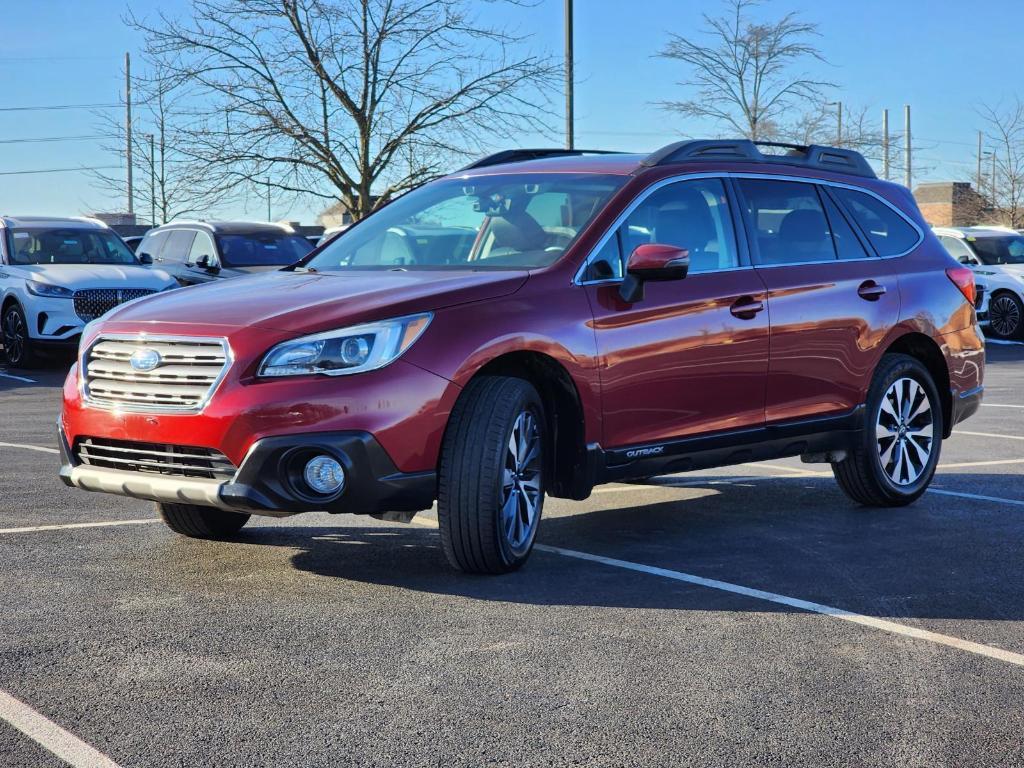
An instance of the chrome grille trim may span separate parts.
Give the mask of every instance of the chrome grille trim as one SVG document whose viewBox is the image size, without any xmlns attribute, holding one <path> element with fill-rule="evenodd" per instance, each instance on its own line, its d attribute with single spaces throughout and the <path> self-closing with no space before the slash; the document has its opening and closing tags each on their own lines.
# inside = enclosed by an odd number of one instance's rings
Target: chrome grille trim
<svg viewBox="0 0 1024 768">
<path fill-rule="evenodd" d="M 156 293 L 156 291 L 148 289 L 120 288 L 111 288 L 107 289 L 88 289 L 78 290 L 73 293 L 73 303 L 76 314 L 85 322 L 89 322 L 100 317 L 121 304 Z"/>
<path fill-rule="evenodd" d="M 76 443 L 75 454 L 79 462 L 88 466 L 144 473 L 210 479 L 224 481 L 234 477 L 237 467 L 223 454 L 213 449 L 165 444 L 123 441 L 94 438 L 82 438 Z"/>
<path fill-rule="evenodd" d="M 232 354 L 226 339 L 215 337 L 185 337 L 154 335 L 131 335 L 101 334 L 81 353 L 79 379 L 82 398 L 91 407 L 137 412 L 176 413 L 198 413 L 202 411 L 223 379 L 232 362 Z M 140 350 L 155 350 L 161 357 L 158 367 L 148 371 L 135 370 L 130 363 L 132 354 Z"/>
</svg>

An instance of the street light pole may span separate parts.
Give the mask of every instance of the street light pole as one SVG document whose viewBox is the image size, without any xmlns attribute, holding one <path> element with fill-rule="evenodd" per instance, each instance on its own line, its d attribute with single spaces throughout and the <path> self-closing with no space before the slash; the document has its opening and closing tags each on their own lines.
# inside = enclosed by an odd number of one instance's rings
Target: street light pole
<svg viewBox="0 0 1024 768">
<path fill-rule="evenodd" d="M 155 135 L 151 133 L 147 135 L 149 143 L 149 155 L 151 199 L 151 224 L 156 227 L 156 194 L 155 171 Z"/>
<path fill-rule="evenodd" d="M 267 220 L 268 222 L 272 221 L 271 200 L 271 181 L 268 176 L 266 180 L 266 190 L 267 212 Z"/>
<path fill-rule="evenodd" d="M 566 147 L 571 150 L 575 148 L 574 123 L 574 59 L 573 42 L 574 38 L 573 23 L 573 0 L 564 0 L 565 54 L 566 122 Z"/>
</svg>

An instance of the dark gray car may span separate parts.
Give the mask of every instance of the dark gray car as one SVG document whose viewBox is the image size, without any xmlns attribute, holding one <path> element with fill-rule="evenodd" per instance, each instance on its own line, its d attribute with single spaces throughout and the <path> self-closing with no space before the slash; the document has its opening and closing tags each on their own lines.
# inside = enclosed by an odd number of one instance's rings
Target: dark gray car
<svg viewBox="0 0 1024 768">
<path fill-rule="evenodd" d="M 285 225 L 248 222 L 176 222 L 150 230 L 138 246 L 137 253 L 144 260 L 148 257 L 162 269 L 168 272 L 183 286 L 197 284 L 280 268 L 295 263 L 309 253 L 313 247 L 308 240 Z"/>
</svg>

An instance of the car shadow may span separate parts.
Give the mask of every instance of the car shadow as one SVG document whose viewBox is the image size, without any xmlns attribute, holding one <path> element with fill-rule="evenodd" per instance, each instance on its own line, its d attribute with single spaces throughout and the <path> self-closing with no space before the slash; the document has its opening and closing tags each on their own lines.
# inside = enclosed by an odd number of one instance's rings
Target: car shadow
<svg viewBox="0 0 1024 768">
<path fill-rule="evenodd" d="M 878 616 L 962 619 L 1024 619 L 1024 578 L 1019 567 L 1024 551 L 1024 508 L 928 494 L 914 506 L 896 510 L 867 510 L 845 500 L 830 478 L 794 477 L 687 486 L 693 497 L 632 505 L 624 497 L 608 508 L 546 518 L 541 525 L 539 543 L 709 578 Z M 294 547 L 293 567 L 319 576 L 435 594 L 513 603 L 696 610 L 789 611 L 784 607 L 660 577 L 537 550 L 522 570 L 502 577 L 469 576 L 452 571 L 444 560 L 437 531 L 421 527 L 348 527 L 340 517 L 338 527 L 258 526 L 239 539 L 249 545 Z M 1012 476 L 943 474 L 935 485 L 1012 498 Z"/>
</svg>

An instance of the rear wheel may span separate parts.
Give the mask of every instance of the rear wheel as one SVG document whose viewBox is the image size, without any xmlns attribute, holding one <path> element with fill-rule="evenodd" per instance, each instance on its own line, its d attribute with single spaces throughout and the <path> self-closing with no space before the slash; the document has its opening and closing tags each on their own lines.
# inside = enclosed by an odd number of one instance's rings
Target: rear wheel
<svg viewBox="0 0 1024 768">
<path fill-rule="evenodd" d="M 485 375 L 469 384 L 453 411 L 443 443 L 439 475 L 438 512 L 442 544 L 446 557 L 452 566 L 465 572 L 496 574 L 512 571 L 524 564 L 532 549 L 544 503 L 545 422 L 543 405 L 534 387 L 522 379 Z"/>
<path fill-rule="evenodd" d="M 38 359 L 28 332 L 28 326 L 23 310 L 18 304 L 12 303 L 4 311 L 0 324 L 5 354 L 8 364 L 17 368 L 24 368 L 34 366 Z"/>
<path fill-rule="evenodd" d="M 832 464 L 833 472 L 840 487 L 851 499 L 866 506 L 887 507 L 903 506 L 912 502 L 925 492 L 932 479 L 938 462 L 944 426 L 941 401 L 931 376 L 922 363 L 909 355 L 885 355 L 877 370 L 869 392 L 863 433 L 857 444 L 843 461 Z"/>
<path fill-rule="evenodd" d="M 218 540 L 227 539 L 237 534 L 249 519 L 250 515 L 231 512 L 209 507 L 188 504 L 168 503 L 157 503 L 157 509 L 165 524 L 174 532 L 193 538 Z"/>
<path fill-rule="evenodd" d="M 1024 330 L 1024 304 L 1019 297 L 1012 293 L 1004 291 L 994 294 L 989 302 L 989 332 L 996 338 L 1004 340 L 1013 340 L 1020 339 Z"/>
</svg>

